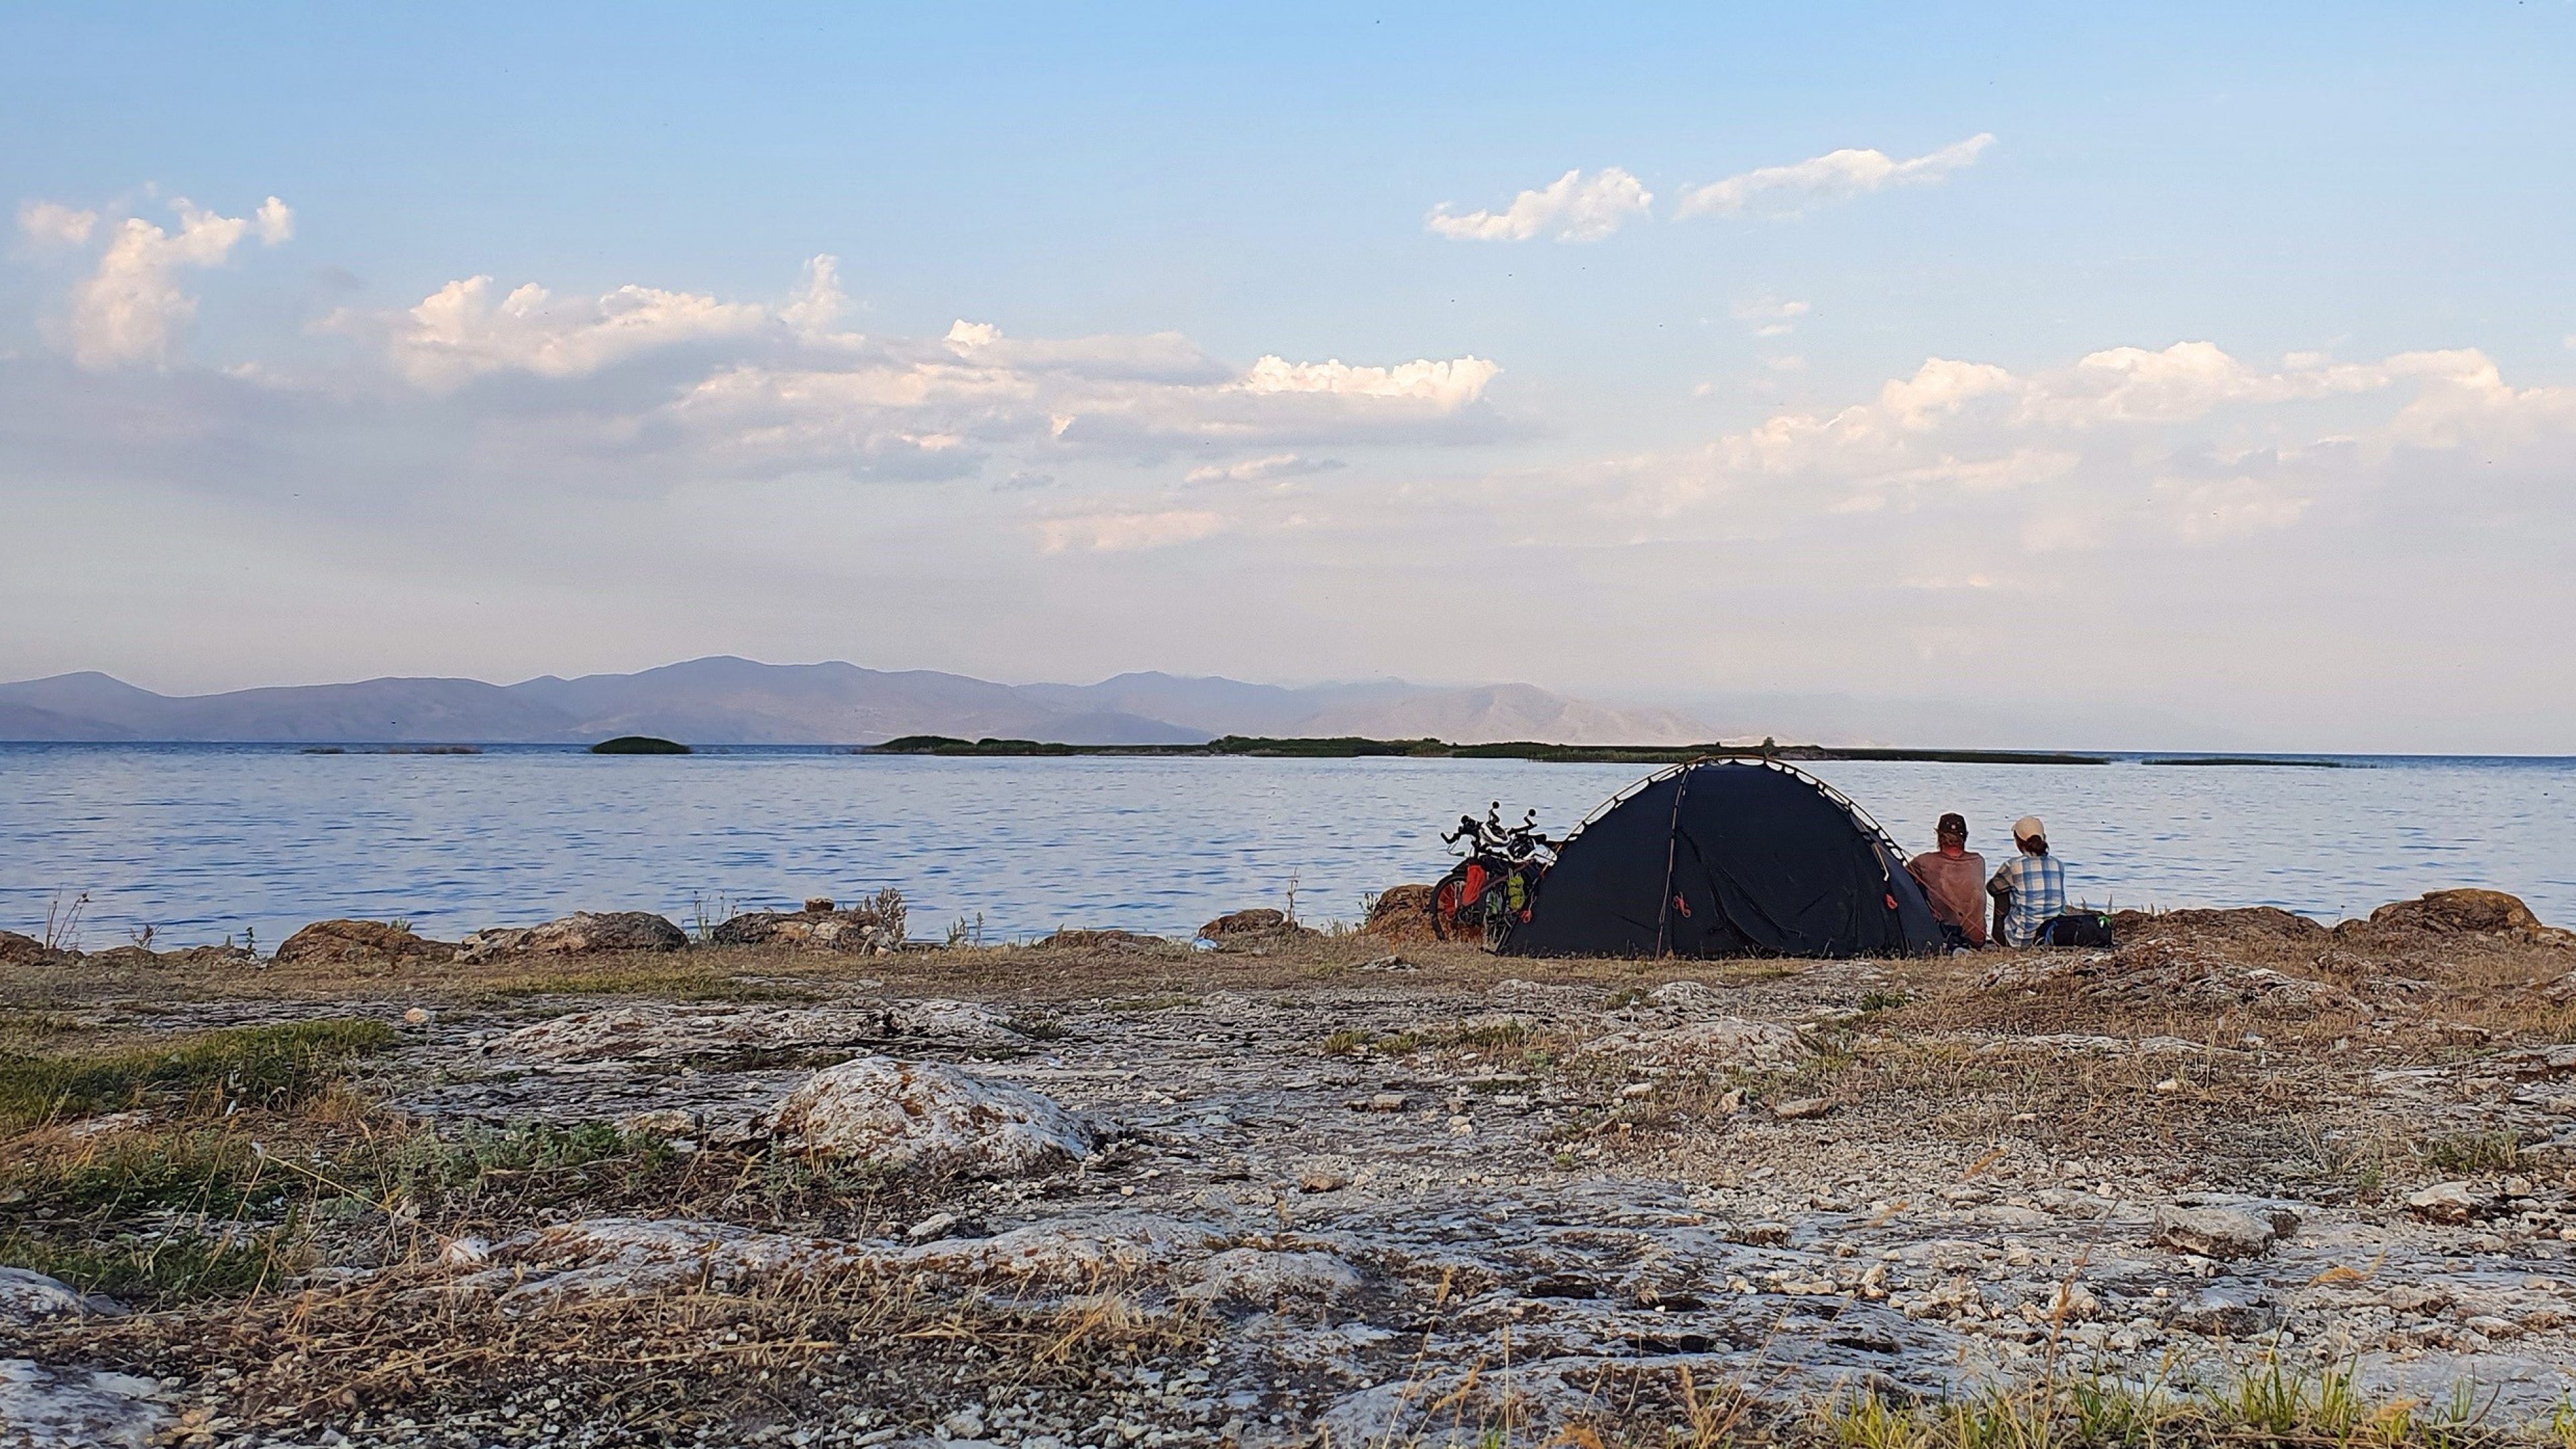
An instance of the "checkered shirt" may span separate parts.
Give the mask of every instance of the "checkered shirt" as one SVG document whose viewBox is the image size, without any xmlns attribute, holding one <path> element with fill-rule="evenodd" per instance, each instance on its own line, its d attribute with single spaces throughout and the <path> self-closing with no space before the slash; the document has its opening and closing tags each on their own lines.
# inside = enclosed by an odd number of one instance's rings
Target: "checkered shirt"
<svg viewBox="0 0 2576 1449">
<path fill-rule="evenodd" d="M 2044 925 L 2066 910 L 2064 866 L 2056 857 L 2022 853 L 2004 862 L 1993 878 L 2010 888 L 2011 900 L 2001 929 L 2005 945 L 2020 947 L 2031 945 Z"/>
</svg>

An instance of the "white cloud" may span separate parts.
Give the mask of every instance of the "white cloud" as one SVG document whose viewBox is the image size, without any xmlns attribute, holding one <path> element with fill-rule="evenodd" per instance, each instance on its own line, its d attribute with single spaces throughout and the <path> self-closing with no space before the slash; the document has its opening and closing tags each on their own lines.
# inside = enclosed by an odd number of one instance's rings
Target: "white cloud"
<svg viewBox="0 0 2576 1449">
<path fill-rule="evenodd" d="M 1311 459 L 1295 453 L 1283 453 L 1222 465 L 1207 465 L 1190 470 L 1183 481 L 1193 484 L 1220 482 L 1250 482 L 1279 480 L 1340 469 L 1344 465 L 1333 459 Z"/>
<path fill-rule="evenodd" d="M 1227 370 L 1179 333 L 1168 332 L 1134 335 L 1102 335 L 1057 339 L 1026 339 L 1006 335 L 997 325 L 958 319 L 940 340 L 952 358 L 983 367 L 1058 372 L 1098 379 L 1129 379 L 1174 382 L 1216 382 L 1227 376 Z"/>
<path fill-rule="evenodd" d="M 1429 230 L 1454 240 L 1521 241 L 1547 233 L 1564 242 L 1592 241 L 1607 237 L 1629 221 L 1651 216 L 1652 195 L 1633 174 L 1613 165 L 1587 177 L 1580 169 L 1570 170 L 1546 187 L 1521 191 L 1507 208 L 1499 212 L 1482 210 L 1456 215 L 1446 202 L 1425 216 Z"/>
<path fill-rule="evenodd" d="M 819 254 L 806 261 L 804 273 L 804 286 L 799 295 L 778 310 L 780 319 L 799 335 L 816 338 L 823 337 L 846 308 L 847 298 L 840 281 L 837 256 Z"/>
<path fill-rule="evenodd" d="M 278 245 L 293 237 L 294 211 L 274 195 L 266 198 L 255 214 L 256 229 L 261 240 L 266 245 Z"/>
<path fill-rule="evenodd" d="M 1736 522 L 1756 513 L 1837 515 L 1977 509 L 2000 494 L 2018 495 L 2008 525 L 2027 550 L 2058 553 L 2148 534 L 2189 545 L 2217 545 L 2306 523 L 2323 499 L 2388 471 L 2399 451 L 2504 451 L 2546 436 L 2576 439 L 2576 388 L 2512 388 L 2485 354 L 2472 350 L 2396 354 L 2375 363 L 2338 363 L 2317 354 L 2292 354 L 2275 367 L 2258 366 L 2196 340 L 2161 348 L 2104 348 L 2058 368 L 2021 373 L 1993 364 L 1935 357 L 1881 386 L 1873 399 L 1826 412 L 1788 410 L 1715 440 L 1689 465 L 1641 471 L 1628 495 L 1643 510 L 1667 518 L 1718 505 Z"/>
<path fill-rule="evenodd" d="M 112 233 L 96 269 L 72 288 L 68 338 L 75 363 L 92 370 L 128 365 L 166 363 L 174 357 L 179 338 L 195 315 L 197 300 L 178 286 L 179 267 L 210 267 L 223 262 L 253 224 L 249 219 L 223 217 L 182 198 L 172 204 L 180 219 L 176 234 L 138 218 L 125 218 Z M 273 245 L 291 235 L 291 213 L 273 196 L 258 212 L 262 241 Z M 55 217 L 56 235 L 86 234 L 86 224 Z"/>
<path fill-rule="evenodd" d="M 392 364 L 405 378 L 422 387 L 442 390 L 487 373 L 516 370 L 552 377 L 578 377 L 642 353 L 687 342 L 745 334 L 771 321 L 769 310 L 757 304 L 726 303 L 706 295 L 627 285 L 596 298 L 558 298 L 537 284 L 521 285 L 494 303 L 491 276 L 454 280 L 401 315 L 337 313 L 324 325 L 341 330 L 380 332 Z M 793 306 L 802 319 L 828 318 L 829 310 L 810 287 L 806 298 Z M 831 283 L 828 267 L 808 280 Z"/>
<path fill-rule="evenodd" d="M 75 208 L 48 201 L 29 200 L 21 203 L 18 213 L 18 224 L 29 245 L 41 248 L 68 248 L 86 245 L 100 219 L 95 211 Z"/>
<path fill-rule="evenodd" d="M 1200 540 L 1223 530 L 1227 523 L 1220 514 L 1202 510 L 1104 512 L 1044 520 L 1038 525 L 1042 551 L 1052 554 L 1076 548 L 1102 552 L 1152 549 Z"/>
<path fill-rule="evenodd" d="M 989 446 L 1147 452 L 1184 439 L 1239 446 L 1316 441 L 1335 443 L 1398 435 L 1420 439 L 1468 413 L 1499 368 L 1485 359 L 1420 360 L 1389 366 L 1291 362 L 1272 355 L 1233 375 L 1175 335 L 1022 341 L 986 324 L 960 321 L 934 344 L 879 338 L 863 356 L 786 368 L 743 363 L 719 369 L 670 402 L 662 412 L 683 435 L 739 465 L 875 459 L 887 436 L 937 428 Z"/>
<path fill-rule="evenodd" d="M 1308 393 L 1418 402 L 1446 412 L 1476 401 L 1500 368 L 1495 362 L 1470 356 L 1446 361 L 1419 360 L 1390 367 L 1345 365 L 1337 359 L 1319 363 L 1291 363 L 1273 354 L 1260 358 L 1246 377 L 1233 385 L 1243 391 L 1258 394 Z"/>
<path fill-rule="evenodd" d="M 1842 149 L 1792 164 L 1761 168 L 1684 191 L 1676 216 L 1684 217 L 1707 214 L 1733 215 L 1751 212 L 1787 217 L 1823 201 L 1842 199 L 1896 186 L 1936 184 L 1953 172 L 1973 164 L 1995 138 L 1989 133 L 1981 133 L 1921 156 L 1896 161 L 1877 149 Z"/>
<path fill-rule="evenodd" d="M 1734 319 L 1749 324 L 1755 336 L 1767 338 L 1785 335 L 1794 330 L 1796 320 L 1809 312 L 1810 304 L 1801 300 L 1786 300 L 1764 297 L 1735 304 L 1730 310 Z"/>
</svg>

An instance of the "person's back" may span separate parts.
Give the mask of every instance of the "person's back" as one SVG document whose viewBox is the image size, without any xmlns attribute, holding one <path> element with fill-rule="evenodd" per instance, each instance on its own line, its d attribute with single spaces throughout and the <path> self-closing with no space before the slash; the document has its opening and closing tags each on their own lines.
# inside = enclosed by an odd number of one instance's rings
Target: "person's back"
<svg viewBox="0 0 2576 1449">
<path fill-rule="evenodd" d="M 1998 900 L 1998 919 L 1995 933 L 2006 946 L 2025 947 L 2036 943 L 2048 923 L 2064 912 L 2066 905 L 2064 865 L 2051 855 L 2042 824 L 2036 817 L 2026 817 L 2013 827 L 2019 853 L 1998 869 L 1987 888 Z"/>
<path fill-rule="evenodd" d="M 1908 864 L 1909 871 L 1924 888 L 1927 901 L 1947 943 L 1953 947 L 1985 945 L 1987 937 L 1983 899 L 1986 876 L 1982 855 L 1966 850 L 1967 828 L 1963 817 L 1954 813 L 1942 816 L 1937 827 L 1938 850 L 1915 856 Z"/>
</svg>

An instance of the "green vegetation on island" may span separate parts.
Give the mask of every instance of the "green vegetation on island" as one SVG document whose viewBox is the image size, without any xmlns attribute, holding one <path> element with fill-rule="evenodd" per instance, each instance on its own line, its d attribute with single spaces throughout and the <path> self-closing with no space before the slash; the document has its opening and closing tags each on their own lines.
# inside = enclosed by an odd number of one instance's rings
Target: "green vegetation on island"
<svg viewBox="0 0 2576 1449">
<path fill-rule="evenodd" d="M 685 755 L 693 753 L 691 746 L 666 739 L 648 736 L 632 735 L 617 737 L 594 744 L 589 749 L 590 753 L 602 755 Z"/>
<path fill-rule="evenodd" d="M 1561 763 L 1671 764 L 1711 758 L 1768 758 L 1790 761 L 1874 760 L 1996 764 L 2097 765 L 2111 763 L 2107 756 L 2080 753 L 1782 745 L 1772 740 L 1743 744 L 1710 743 L 1678 746 L 1597 746 L 1518 741 L 1457 745 L 1435 739 L 1383 740 L 1352 736 L 1318 738 L 1223 736 L 1203 744 L 1085 745 L 993 738 L 973 740 L 934 735 L 910 735 L 855 749 L 853 753 L 983 757 L 1094 756 L 1307 758 L 1328 759 L 1399 757 L 1410 758 L 1513 759 Z"/>
</svg>

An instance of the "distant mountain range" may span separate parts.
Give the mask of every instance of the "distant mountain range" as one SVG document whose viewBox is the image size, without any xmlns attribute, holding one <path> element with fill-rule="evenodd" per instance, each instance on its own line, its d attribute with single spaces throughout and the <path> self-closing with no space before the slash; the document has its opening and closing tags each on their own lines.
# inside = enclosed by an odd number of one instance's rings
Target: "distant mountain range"
<svg viewBox="0 0 2576 1449">
<path fill-rule="evenodd" d="M 1428 687 L 1394 681 L 1293 688 L 1153 673 L 1126 674 L 1091 685 L 1007 685 L 932 671 L 876 671 L 845 663 L 777 665 L 713 656 L 636 673 L 540 678 L 505 686 L 462 678 L 386 678 L 346 684 L 261 688 L 198 696 L 164 696 L 92 671 L 0 685 L 0 740 L 363 743 L 582 743 L 622 734 L 651 734 L 695 744 L 871 744 L 908 734 L 1020 738 L 1078 744 L 1198 743 L 1221 735 L 1431 737 L 1459 743 L 1529 740 L 1574 744 L 1686 744 L 1712 738 L 1705 725 L 1671 710 L 1609 708 L 1530 686 Z"/>
</svg>

